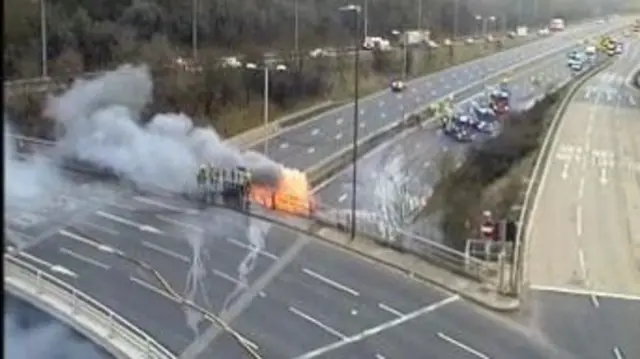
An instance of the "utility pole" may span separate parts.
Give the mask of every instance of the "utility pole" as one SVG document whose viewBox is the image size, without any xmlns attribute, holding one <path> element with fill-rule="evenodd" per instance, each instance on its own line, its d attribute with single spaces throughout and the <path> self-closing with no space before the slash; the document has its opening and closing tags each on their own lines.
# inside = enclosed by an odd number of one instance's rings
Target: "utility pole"
<svg viewBox="0 0 640 359">
<path fill-rule="evenodd" d="M 198 0 L 192 0 L 192 56 L 194 61 L 196 61 L 198 57 Z"/>
<path fill-rule="evenodd" d="M 300 56 L 299 53 L 299 1 L 301 0 L 295 0 L 295 4 L 294 27 L 294 52 L 297 59 Z"/>
<path fill-rule="evenodd" d="M 418 15 L 417 28 L 418 30 L 422 30 L 422 26 L 423 8 L 423 0 L 417 0 L 418 2 Z"/>
<path fill-rule="evenodd" d="M 47 21 L 46 20 L 47 16 L 46 5 L 46 0 L 40 0 L 40 4 L 41 38 L 41 77 L 48 77 L 48 56 L 47 52 L 48 46 Z"/>
<path fill-rule="evenodd" d="M 453 40 L 457 39 L 458 35 L 458 29 L 459 23 L 458 25 L 459 5 L 459 0 L 454 0 L 454 19 L 453 28 L 454 26 L 453 33 Z"/>
<path fill-rule="evenodd" d="M 366 39 L 368 36 L 368 1 L 370 0 L 364 0 L 364 38 Z M 356 45 L 360 45 L 362 44 L 358 44 Z"/>
<path fill-rule="evenodd" d="M 263 93 L 264 97 L 264 127 L 268 126 L 269 122 L 269 79 L 270 81 L 269 74 L 269 67 L 264 63 L 264 89 Z M 268 135 L 264 142 L 264 155 L 267 156 L 268 154 Z"/>
</svg>

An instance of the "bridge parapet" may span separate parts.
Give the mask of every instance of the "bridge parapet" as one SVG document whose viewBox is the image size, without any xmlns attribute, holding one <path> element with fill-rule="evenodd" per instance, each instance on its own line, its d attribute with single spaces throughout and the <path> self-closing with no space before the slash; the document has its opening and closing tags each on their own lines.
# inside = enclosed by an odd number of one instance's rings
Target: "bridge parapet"
<svg viewBox="0 0 640 359">
<path fill-rule="evenodd" d="M 147 334 L 110 309 L 91 297 L 52 275 L 9 254 L 4 254 L 4 283 L 9 292 L 33 304 L 73 327 L 96 343 L 102 346 L 118 358 L 145 359 L 173 359 L 177 357 Z"/>
</svg>

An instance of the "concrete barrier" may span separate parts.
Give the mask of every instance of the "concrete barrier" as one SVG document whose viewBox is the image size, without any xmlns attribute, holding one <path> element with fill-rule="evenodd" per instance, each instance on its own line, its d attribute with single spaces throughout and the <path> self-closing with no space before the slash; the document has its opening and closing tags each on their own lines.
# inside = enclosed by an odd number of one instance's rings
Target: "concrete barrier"
<svg viewBox="0 0 640 359">
<path fill-rule="evenodd" d="M 173 359 L 177 357 L 155 340 L 112 310 L 103 305 L 94 299 L 50 274 L 8 254 L 4 254 L 4 278 L 5 288 L 11 293 L 49 313 L 73 327 L 96 343 L 104 347 L 117 358 L 144 359 Z"/>
</svg>

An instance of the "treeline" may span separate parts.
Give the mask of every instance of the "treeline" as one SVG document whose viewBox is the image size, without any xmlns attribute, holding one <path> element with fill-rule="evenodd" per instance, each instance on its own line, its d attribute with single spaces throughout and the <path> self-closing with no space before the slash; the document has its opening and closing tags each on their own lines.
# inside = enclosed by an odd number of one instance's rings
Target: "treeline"
<svg viewBox="0 0 640 359">
<path fill-rule="evenodd" d="M 299 22 L 299 48 L 306 50 L 325 45 L 339 46 L 350 43 L 350 24 L 346 24 L 338 9 L 349 1 L 289 0 L 110 0 L 45 0 L 48 45 L 47 50 L 48 57 L 53 63 L 64 62 L 59 66 L 53 66 L 54 71 L 94 70 L 137 57 L 147 50 L 145 45 L 155 42 L 164 46 L 154 46 L 153 51 L 175 52 L 187 56 L 191 46 L 195 12 L 198 47 L 220 54 L 262 53 L 276 49 L 288 53 L 294 46 L 295 13 L 297 7 Z M 6 0 L 4 6 L 5 49 L 3 66 L 5 78 L 38 76 L 40 66 L 40 1 Z M 418 11 L 419 0 L 368 0 L 368 28 L 371 35 L 388 35 L 393 30 L 415 28 L 420 24 L 438 36 L 454 33 L 454 0 L 422 0 L 422 11 Z M 533 1 L 499 0 L 458 0 L 458 34 L 471 34 L 478 30 L 477 14 L 493 15 L 512 26 L 517 22 L 539 22 L 559 12 L 567 18 L 589 16 L 589 7 L 573 6 L 579 0 L 566 0 L 551 4 L 551 0 L 536 1 L 536 9 L 531 8 Z M 493 27 L 503 26 L 499 21 Z"/>
<path fill-rule="evenodd" d="M 505 218 L 513 206 L 519 204 L 521 192 L 526 185 L 518 175 L 510 179 L 510 172 L 538 149 L 559 97 L 558 92 L 547 96 L 525 112 L 511 115 L 504 123 L 503 131 L 498 136 L 471 148 L 461 166 L 456 169 L 455 166 L 444 166 L 450 169 L 443 176 L 433 194 L 439 204 L 437 209 L 431 207 L 428 211 L 441 211 L 441 229 L 447 245 L 459 250 L 463 250 L 467 239 L 478 235 L 476 230 L 479 226 L 482 211 L 491 209 L 496 218 Z M 497 181 L 501 181 L 500 195 L 487 201 L 488 190 L 494 186 Z"/>
</svg>

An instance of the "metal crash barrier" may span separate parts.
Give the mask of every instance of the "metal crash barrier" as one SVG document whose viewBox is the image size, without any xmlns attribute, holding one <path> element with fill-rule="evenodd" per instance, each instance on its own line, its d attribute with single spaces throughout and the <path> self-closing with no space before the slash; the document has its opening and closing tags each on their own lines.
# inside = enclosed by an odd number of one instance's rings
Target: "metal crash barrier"
<svg viewBox="0 0 640 359">
<path fill-rule="evenodd" d="M 18 294 L 22 293 L 49 307 L 55 308 L 58 314 L 68 317 L 73 323 L 94 339 L 107 342 L 106 349 L 110 346 L 123 355 L 133 359 L 173 359 L 177 357 L 151 337 L 119 315 L 96 300 L 50 274 L 8 254 L 4 254 L 4 279 L 5 287 L 11 292 Z"/>
</svg>

